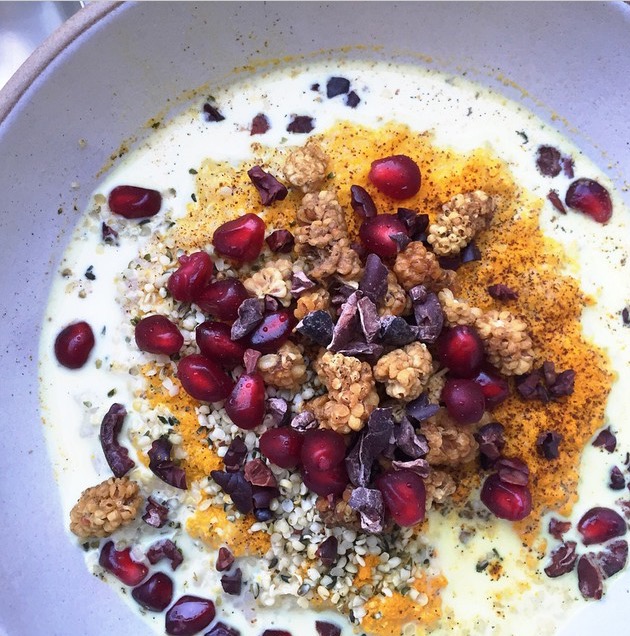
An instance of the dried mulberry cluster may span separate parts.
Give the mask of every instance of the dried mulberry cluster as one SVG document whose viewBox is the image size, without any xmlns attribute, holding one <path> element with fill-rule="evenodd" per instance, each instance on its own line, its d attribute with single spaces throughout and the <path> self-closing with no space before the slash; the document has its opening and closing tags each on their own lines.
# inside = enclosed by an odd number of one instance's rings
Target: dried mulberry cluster
<svg viewBox="0 0 630 636">
<path fill-rule="evenodd" d="M 73 508 L 70 513 L 70 528 L 73 533 L 82 539 L 93 538 L 100 538 L 109 536 L 119 528 L 129 523 L 135 519 L 142 501 L 139 491 L 138 484 L 127 477 L 119 478 L 112 477 L 98 485 L 85 490 Z"/>
<path fill-rule="evenodd" d="M 305 146 L 291 151 L 286 160 L 284 167 L 284 174 L 286 179 L 294 186 L 306 193 L 315 191 L 321 185 L 325 178 L 328 164 L 328 158 L 321 147 L 315 140 L 312 139 L 307 142 Z"/>
<path fill-rule="evenodd" d="M 297 390 L 303 385 L 306 380 L 306 366 L 304 358 L 301 351 L 298 346 L 291 342 L 287 342 L 279 348 L 277 353 L 264 355 L 258 360 L 257 367 L 261 374 L 265 383 L 280 388 L 292 390 Z"/>
<path fill-rule="evenodd" d="M 478 446 L 471 430 L 457 425 L 451 420 L 446 412 L 442 410 L 421 425 L 421 431 L 428 441 L 429 447 L 429 452 L 426 458 L 431 466 L 454 467 L 469 462 L 477 456 Z"/>
<path fill-rule="evenodd" d="M 434 504 L 441 504 L 447 501 L 448 497 L 455 492 L 456 488 L 454 478 L 446 471 L 433 469 L 425 479 L 426 497 L 426 503 L 427 509 L 431 509 Z"/>
<path fill-rule="evenodd" d="M 348 502 L 352 490 L 349 486 L 337 501 L 332 501 L 327 497 L 318 497 L 315 505 L 320 515 L 322 522 L 329 527 L 345 527 L 356 531 L 361 530 L 358 513 L 349 506 Z"/>
<path fill-rule="evenodd" d="M 438 298 L 441 304 L 447 326 L 464 325 L 474 326 L 483 313 L 481 309 L 471 306 L 464 301 L 455 298 L 450 289 L 444 289 L 438 293 Z"/>
<path fill-rule="evenodd" d="M 384 298 L 379 307 L 379 315 L 391 315 L 398 316 L 409 313 L 411 309 L 411 300 L 404 290 L 398 282 L 396 276 L 393 272 L 389 271 L 387 278 L 387 290 Z"/>
<path fill-rule="evenodd" d="M 244 280 L 243 283 L 246 289 L 255 297 L 262 298 L 266 295 L 272 296 L 280 301 L 284 306 L 288 306 L 291 301 L 290 286 L 290 279 L 292 271 L 291 262 L 286 259 L 279 259 L 269 262 L 260 270 Z"/>
<path fill-rule="evenodd" d="M 308 313 L 319 310 L 327 310 L 330 306 L 330 293 L 321 287 L 312 291 L 304 293 L 297 301 L 297 306 L 294 312 L 295 317 L 300 320 L 305 317 Z"/>
<path fill-rule="evenodd" d="M 437 256 L 456 255 L 471 241 L 478 232 L 489 224 L 494 214 L 496 206 L 495 200 L 484 192 L 478 191 L 456 195 L 447 203 L 442 206 L 442 210 L 435 223 L 430 225 L 427 238 Z"/>
<path fill-rule="evenodd" d="M 454 280 L 455 272 L 448 270 L 443 270 L 440 266 L 436 256 L 427 250 L 420 241 L 413 241 L 403 251 L 399 253 L 394 263 L 393 270 L 400 284 L 407 291 L 416 286 L 421 285 L 432 291 L 437 291 L 452 284 Z"/>
<path fill-rule="evenodd" d="M 414 342 L 400 349 L 396 349 L 380 358 L 375 366 L 373 371 L 375 379 L 386 384 L 385 388 L 388 395 L 396 399 L 410 401 L 420 396 L 432 372 L 433 367 L 431 355 L 425 344 Z"/>
</svg>

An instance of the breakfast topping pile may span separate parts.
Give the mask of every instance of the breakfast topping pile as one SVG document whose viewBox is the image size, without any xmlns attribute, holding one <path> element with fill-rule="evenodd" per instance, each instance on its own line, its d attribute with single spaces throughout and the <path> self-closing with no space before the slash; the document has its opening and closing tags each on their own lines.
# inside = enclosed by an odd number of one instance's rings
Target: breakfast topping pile
<svg viewBox="0 0 630 636">
<path fill-rule="evenodd" d="M 249 534 L 270 536 L 262 549 L 280 569 L 274 546 L 288 541 L 308 571 L 296 594 L 348 611 L 357 624 L 369 611 L 345 593 L 392 595 L 385 573 L 371 567 L 380 561 L 362 546 L 385 545 L 387 535 L 396 536 L 404 548 L 379 560 L 404 569 L 396 592 L 414 590 L 412 601 L 427 595 L 412 582 L 424 576 L 419 565 L 404 558 L 405 545 L 423 553 L 422 525 L 428 510 L 463 505 L 472 491 L 493 516 L 514 522 L 526 519 L 535 507 L 526 447 L 519 456 L 505 450 L 510 421 L 497 422 L 491 413 L 508 399 L 549 403 L 571 399 L 577 376 L 571 368 L 560 371 L 535 344 L 527 324 L 517 313 L 519 291 L 501 282 L 489 285 L 484 292 L 499 304 L 489 309 L 474 306 L 454 271 L 481 256 L 475 242 L 489 228 L 503 203 L 501 197 L 479 189 L 457 193 L 428 215 L 404 207 L 391 214 L 379 209 L 367 187 L 398 203 L 419 193 L 423 180 L 417 161 L 402 153 L 373 160 L 365 183 L 353 183 L 348 194 L 351 211 L 341 206 L 338 192 L 326 186 L 330 160 L 316 138 L 286 153 L 281 173 L 287 185 L 257 164 L 246 173 L 264 208 L 294 200 L 295 220 L 286 227 L 273 227 L 250 211 L 217 226 L 209 244 L 167 260 L 161 273 L 160 298 L 171 303 L 169 312 L 140 314 L 134 319 L 135 346 L 159 362 L 159 377 L 176 398 L 179 385 L 200 417 L 196 434 L 201 454 L 218 449 L 216 460 L 186 472 L 180 434 L 172 432 L 153 439 L 137 456 L 163 484 L 151 493 L 127 475 L 140 469 L 123 444 L 124 405 L 113 404 L 101 423 L 100 443 L 114 477 L 84 492 L 71 513 L 71 530 L 83 540 L 106 538 L 130 523 L 143 523 L 145 533 L 169 526 L 170 505 L 163 492 L 190 491 L 196 479 L 204 478 L 203 511 L 218 505 L 237 521 L 251 517 Z M 174 571 L 185 557 L 172 540 L 161 538 L 143 555 L 129 546 L 119 551 L 111 539 L 100 547 L 99 564 L 131 589 L 131 597 L 148 612 L 163 612 L 167 634 L 196 634 L 212 624 L 216 613 L 213 600 L 185 594 L 172 603 L 176 589 L 170 576 L 147 566 L 166 558 Z M 552 578 L 577 570 L 580 591 L 586 598 L 601 598 L 604 579 L 619 571 L 627 560 L 626 521 L 613 509 L 597 507 L 586 512 L 576 527 L 584 546 L 604 544 L 601 552 L 579 552 L 577 542 L 562 539 L 571 524 L 556 519 L 550 531 L 560 543 L 551 551 L 545 573 Z M 163 203 L 157 191 L 122 184 L 109 193 L 109 210 L 126 219 L 150 218 L 159 212 Z M 566 205 L 605 223 L 612 210 L 608 192 L 594 180 L 578 178 L 567 191 Z M 86 322 L 64 328 L 54 345 L 59 363 L 74 370 L 86 364 L 95 338 Z M 242 549 L 237 556 L 221 544 L 215 565 L 225 594 L 239 596 L 249 580 Z M 574 168 L 554 147 L 540 147 L 536 164 L 550 178 Z M 562 453 L 563 436 L 552 430 L 541 430 L 531 451 L 552 462 Z M 285 520 L 297 504 L 311 501 L 307 522 L 291 530 Z M 356 95 L 341 77 L 327 84 L 327 97 Z M 312 130 L 311 118 L 295 115 L 287 130 L 300 134 Z M 207 434 L 214 411 L 228 422 L 218 438 Z M 270 124 L 262 113 L 252 121 L 251 134 L 263 134 Z M 217 621 L 206 634 L 239 634 L 234 628 Z M 340 627 L 318 620 L 318 634 L 340 634 Z M 614 449 L 610 431 L 601 431 L 595 444 Z M 208 122 L 224 119 L 214 105 L 203 106 Z M 103 241 L 116 242 L 117 233 L 103 222 Z M 348 554 L 356 538 L 357 563 L 351 565 Z M 267 636 L 290 633 L 283 630 L 265 630 Z M 341 585 L 345 565 L 352 575 Z"/>
</svg>

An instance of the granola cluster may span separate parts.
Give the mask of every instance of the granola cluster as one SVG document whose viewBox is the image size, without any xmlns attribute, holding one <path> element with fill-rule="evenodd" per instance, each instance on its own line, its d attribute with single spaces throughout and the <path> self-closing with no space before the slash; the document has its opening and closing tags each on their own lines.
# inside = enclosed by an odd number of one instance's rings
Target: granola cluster
<svg viewBox="0 0 630 636">
<path fill-rule="evenodd" d="M 305 193 L 312 192 L 318 189 L 324 180 L 327 173 L 328 161 L 327 156 L 317 141 L 310 139 L 304 146 L 292 150 L 287 157 L 284 167 L 284 174 L 287 181 L 292 185 L 300 189 Z"/>
<path fill-rule="evenodd" d="M 361 430 L 370 414 L 379 403 L 379 397 L 375 387 L 374 377 L 369 363 L 359 361 L 357 358 L 327 351 L 318 357 L 314 364 L 318 376 L 328 390 L 327 394 L 316 398 L 307 403 L 306 408 L 314 414 L 321 426 L 342 433 Z"/>
<path fill-rule="evenodd" d="M 424 389 L 433 369 L 432 358 L 426 346 L 418 342 L 414 342 L 402 348 L 394 350 L 380 358 L 374 368 L 373 373 L 376 380 L 385 384 L 385 390 L 389 396 L 405 401 L 410 401 L 419 397 Z"/>
<path fill-rule="evenodd" d="M 398 254 L 393 266 L 393 270 L 400 284 L 407 291 L 416 286 L 421 285 L 432 291 L 438 291 L 453 284 L 455 275 L 453 271 L 442 269 L 435 254 L 427 250 L 421 241 L 414 241 Z"/>
<path fill-rule="evenodd" d="M 488 226 L 494 214 L 496 206 L 495 200 L 484 192 L 477 189 L 477 191 L 456 195 L 447 203 L 442 206 L 442 211 L 438 216 L 436 222 L 429 226 L 427 238 L 437 256 L 446 256 L 457 255 L 475 236 L 478 232 Z"/>
<path fill-rule="evenodd" d="M 298 346 L 289 341 L 282 345 L 277 353 L 262 355 L 258 361 L 257 366 L 258 370 L 261 374 L 265 383 L 282 389 L 297 390 L 303 385 L 306 380 L 307 374 L 306 364 L 302 352 Z"/>
<path fill-rule="evenodd" d="M 121 478 L 111 478 L 93 487 L 86 489 L 70 512 L 70 529 L 74 534 L 82 539 L 95 538 L 101 538 L 109 536 L 119 528 L 132 522 L 136 517 L 142 501 L 138 484 L 125 476 Z"/>
</svg>

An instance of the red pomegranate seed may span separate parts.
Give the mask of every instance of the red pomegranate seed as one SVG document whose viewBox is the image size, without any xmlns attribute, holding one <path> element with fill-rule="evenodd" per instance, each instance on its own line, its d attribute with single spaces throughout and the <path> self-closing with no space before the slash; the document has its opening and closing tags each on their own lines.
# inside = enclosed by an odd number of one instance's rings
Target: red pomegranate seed
<svg viewBox="0 0 630 636">
<path fill-rule="evenodd" d="M 500 375 L 498 371 L 489 365 L 484 365 L 479 372 L 473 379 L 476 384 L 480 386 L 485 402 L 486 409 L 493 409 L 509 397 L 509 385 L 506 379 Z"/>
<path fill-rule="evenodd" d="M 617 512 L 609 508 L 603 507 L 594 507 L 589 510 L 582 516 L 577 525 L 577 530 L 582 536 L 582 542 L 586 545 L 602 543 L 616 537 L 622 536 L 626 534 L 627 528 L 625 521 Z"/>
<path fill-rule="evenodd" d="M 291 636 L 293 635 L 289 632 L 285 630 L 273 629 L 268 629 L 263 632 L 262 636 Z"/>
<path fill-rule="evenodd" d="M 195 296 L 194 301 L 200 308 L 204 312 L 212 315 L 220 320 L 231 321 L 235 321 L 238 317 L 238 309 L 243 301 L 251 297 L 240 280 L 232 278 L 222 279 L 211 283 Z"/>
<path fill-rule="evenodd" d="M 249 348 L 252 348 L 264 354 L 275 353 L 288 339 L 295 325 L 295 321 L 291 312 L 285 310 L 281 310 L 266 315 L 262 321 L 245 339 Z"/>
<path fill-rule="evenodd" d="M 363 245 L 368 252 L 374 253 L 383 259 L 395 258 L 399 250 L 399 243 L 392 238 L 392 235 L 401 234 L 408 237 L 408 232 L 406 227 L 402 221 L 396 215 L 390 214 L 381 214 L 364 220 L 359 229 L 359 236 Z"/>
<path fill-rule="evenodd" d="M 481 491 L 481 500 L 492 513 L 497 517 L 511 521 L 517 521 L 522 519 L 530 514 L 532 507 L 532 500 L 530 491 L 528 486 L 515 484 L 502 481 L 497 473 L 486 478 Z"/>
<path fill-rule="evenodd" d="M 157 572 L 148 579 L 148 580 L 132 590 L 132 596 L 137 603 L 147 610 L 157 612 L 161 612 L 171 603 L 173 592 L 173 582 L 169 576 L 161 572 Z"/>
<path fill-rule="evenodd" d="M 304 467 L 302 471 L 302 475 L 304 483 L 308 489 L 321 496 L 336 495 L 341 495 L 349 483 L 349 478 L 346 469 L 345 464 L 341 463 L 325 471 L 310 470 Z"/>
<path fill-rule="evenodd" d="M 401 200 L 409 198 L 418 193 L 421 185 L 421 174 L 418 165 L 409 157 L 405 155 L 396 155 L 376 160 L 372 163 L 368 178 L 377 189 L 384 194 L 394 199 Z"/>
<path fill-rule="evenodd" d="M 105 569 L 110 572 L 126 585 L 132 586 L 136 586 L 144 579 L 148 572 L 147 566 L 132 559 L 131 554 L 131 549 L 129 547 L 119 551 L 115 549 L 113 541 L 109 541 L 102 547 L 99 559 L 99 564 Z"/>
<path fill-rule="evenodd" d="M 259 373 L 242 374 L 225 403 L 225 409 L 227 414 L 235 425 L 243 429 L 250 430 L 258 426 L 262 423 L 265 413 L 265 386 L 262 377 Z"/>
<path fill-rule="evenodd" d="M 157 354 L 173 355 L 179 352 L 185 340 L 176 325 L 163 315 L 153 315 L 142 319 L 136 324 L 135 331 L 135 340 L 138 347 L 141 351 Z"/>
<path fill-rule="evenodd" d="M 292 428 L 285 427 L 266 430 L 260 437 L 259 444 L 261 453 L 277 466 L 282 468 L 289 469 L 295 468 L 301 463 L 301 451 L 304 437 Z"/>
<path fill-rule="evenodd" d="M 216 402 L 227 398 L 234 386 L 234 382 L 223 370 L 219 365 L 200 354 L 192 354 L 182 358 L 178 364 L 177 375 L 185 391 L 194 398 L 201 401 Z"/>
<path fill-rule="evenodd" d="M 445 384 L 441 394 L 441 398 L 445 405 L 450 416 L 459 424 L 472 424 L 478 422 L 483 415 L 485 408 L 485 402 L 483 393 L 481 387 L 472 380 L 464 379 L 448 379 Z"/>
<path fill-rule="evenodd" d="M 195 596 L 189 595 L 184 595 L 166 612 L 165 623 L 166 633 L 172 636 L 191 636 L 205 628 L 212 622 L 215 616 L 215 608 L 214 603 L 210 600 Z"/>
<path fill-rule="evenodd" d="M 179 258 L 180 266 L 170 276 L 168 280 L 167 287 L 173 298 L 181 302 L 190 303 L 197 297 L 209 282 L 213 272 L 213 263 L 209 255 L 203 251 L 193 253 L 188 256 L 184 255 Z"/>
<path fill-rule="evenodd" d="M 220 226 L 214 233 L 212 241 L 216 252 L 220 255 L 240 263 L 250 262 L 256 259 L 260 253 L 263 245 L 265 230 L 265 222 L 255 214 L 247 213 L 239 218 L 229 221 Z"/>
<path fill-rule="evenodd" d="M 316 621 L 315 625 L 318 636 L 341 636 L 341 628 L 335 624 L 324 621 Z"/>
<path fill-rule="evenodd" d="M 611 218 L 612 212 L 612 202 L 608 190 L 596 181 L 585 178 L 575 180 L 569 187 L 565 199 L 566 204 L 572 208 L 581 211 L 600 223 L 605 223 Z"/>
<path fill-rule="evenodd" d="M 438 353 L 441 364 L 448 368 L 451 375 L 462 378 L 472 378 L 477 374 L 482 364 L 484 354 L 483 343 L 477 332 L 473 327 L 466 325 L 459 325 L 446 330 L 438 342 Z"/>
<path fill-rule="evenodd" d="M 227 368 L 233 368 L 243 363 L 243 358 L 246 348 L 244 344 L 231 340 L 230 334 L 231 332 L 230 326 L 224 323 L 209 321 L 205 321 L 197 326 L 196 331 L 196 341 L 202 354 L 205 356 Z"/>
<path fill-rule="evenodd" d="M 426 502 L 426 491 L 424 482 L 418 474 L 408 469 L 385 472 L 376 479 L 375 484 L 377 488 L 382 494 L 385 507 L 391 516 L 398 525 L 405 526 L 415 525 L 424 519 Z"/>
<path fill-rule="evenodd" d="M 304 434 L 301 452 L 301 459 L 303 464 L 308 470 L 315 471 L 326 471 L 341 463 L 345 459 L 346 449 L 344 438 L 341 434 L 329 429 L 317 429 L 308 431 Z"/>
<path fill-rule="evenodd" d="M 108 204 L 111 211 L 128 219 L 136 219 L 150 217 L 158 213 L 161 207 L 162 197 L 158 191 L 136 186 L 122 185 L 114 188 L 110 193 L 108 199 Z"/>
<path fill-rule="evenodd" d="M 70 369 L 77 369 L 82 367 L 86 362 L 95 344 L 94 334 L 89 324 L 84 321 L 67 325 L 57 336 L 54 345 L 55 356 L 60 364 Z"/>
</svg>

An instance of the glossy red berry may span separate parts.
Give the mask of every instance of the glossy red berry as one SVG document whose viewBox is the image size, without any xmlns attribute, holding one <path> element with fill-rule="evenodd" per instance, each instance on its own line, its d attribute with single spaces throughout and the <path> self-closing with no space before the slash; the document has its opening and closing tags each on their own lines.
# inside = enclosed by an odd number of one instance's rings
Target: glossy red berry
<svg viewBox="0 0 630 636">
<path fill-rule="evenodd" d="M 310 470 L 304 466 L 302 470 L 302 475 L 304 483 L 308 489 L 321 496 L 336 495 L 341 495 L 349 483 L 349 478 L 346 469 L 345 464 L 341 463 L 325 471 Z"/>
<path fill-rule="evenodd" d="M 212 282 L 194 297 L 194 301 L 200 308 L 204 312 L 213 316 L 220 320 L 229 321 L 235 321 L 238 317 L 238 310 L 243 301 L 250 297 L 250 295 L 240 280 L 233 278 L 228 278 L 221 280 Z"/>
<path fill-rule="evenodd" d="M 459 424 L 472 424 L 478 422 L 484 414 L 485 406 L 485 401 L 481 387 L 471 380 L 465 379 L 448 379 L 443 387 L 441 395 L 441 399 L 444 403 L 450 416 Z"/>
<path fill-rule="evenodd" d="M 292 469 L 297 467 L 301 461 L 301 452 L 303 441 L 303 436 L 295 430 L 289 427 L 283 427 L 266 430 L 261 436 L 259 441 L 259 445 L 261 453 L 277 466 L 287 469 Z"/>
<path fill-rule="evenodd" d="M 265 222 L 255 214 L 248 213 L 240 217 L 222 224 L 214 233 L 212 241 L 217 254 L 235 261 L 239 264 L 255 260 L 260 254 L 263 244 L 265 232 Z"/>
<path fill-rule="evenodd" d="M 483 365 L 481 369 L 473 379 L 476 384 L 480 386 L 482 392 L 484 397 L 485 407 L 488 409 L 493 409 L 509 397 L 509 385 L 507 379 L 499 374 L 495 368 L 489 365 Z"/>
<path fill-rule="evenodd" d="M 132 590 L 132 596 L 137 603 L 147 610 L 157 612 L 163 611 L 171 602 L 173 594 L 173 582 L 169 576 L 161 572 L 157 572 L 146 581 Z"/>
<path fill-rule="evenodd" d="M 192 354 L 182 358 L 178 364 L 177 375 L 185 391 L 195 399 L 208 402 L 216 402 L 227 398 L 234 386 L 234 382 L 218 364 L 199 354 Z"/>
<path fill-rule="evenodd" d="M 405 155 L 395 155 L 376 160 L 372 163 L 368 178 L 377 189 L 384 194 L 394 199 L 401 200 L 409 198 L 418 193 L 421 185 L 421 174 L 418 165 L 409 157 Z"/>
<path fill-rule="evenodd" d="M 623 518 L 615 511 L 609 508 L 603 507 L 594 507 L 589 510 L 582 516 L 577 525 L 577 530 L 581 534 L 584 545 L 588 545 L 602 543 L 616 537 L 623 536 L 627 530 L 627 525 Z"/>
<path fill-rule="evenodd" d="M 478 373 L 483 361 L 484 355 L 483 343 L 477 332 L 473 327 L 466 325 L 457 325 L 445 331 L 440 337 L 438 344 L 438 355 L 442 366 L 448 367 L 450 375 L 461 378 L 472 378 Z"/>
<path fill-rule="evenodd" d="M 210 321 L 205 321 L 197 326 L 196 331 L 196 341 L 202 354 L 211 360 L 227 368 L 233 368 L 243 363 L 243 358 L 246 348 L 244 344 L 231 339 L 231 330 L 228 324 Z"/>
<path fill-rule="evenodd" d="M 287 341 L 295 325 L 295 321 L 291 312 L 285 310 L 281 310 L 266 315 L 258 326 L 247 336 L 243 340 L 247 342 L 248 346 L 264 354 L 276 353 L 281 346 Z"/>
<path fill-rule="evenodd" d="M 135 340 L 138 347 L 141 351 L 157 354 L 173 355 L 179 352 L 184 342 L 184 338 L 176 325 L 163 315 L 152 315 L 142 319 L 136 324 L 135 331 Z"/>
<path fill-rule="evenodd" d="M 392 235 L 401 234 L 408 236 L 408 231 L 406 227 L 396 215 L 388 214 L 381 214 L 364 220 L 359 229 L 359 236 L 363 245 L 368 252 L 373 253 L 384 259 L 388 259 L 395 258 L 399 250 L 399 245 L 395 240 L 391 238 Z"/>
<path fill-rule="evenodd" d="M 376 488 L 381 492 L 386 509 L 397 524 L 403 526 L 412 526 L 424 520 L 426 505 L 426 490 L 424 482 L 418 474 L 408 469 L 395 471 L 389 471 L 382 474 L 375 480 Z"/>
<path fill-rule="evenodd" d="M 346 448 L 344 437 L 340 434 L 330 429 L 316 429 L 307 431 L 303 437 L 303 442 L 301 452 L 301 459 L 305 468 L 312 471 L 326 471 L 338 465 L 345 460 Z"/>
<path fill-rule="evenodd" d="M 498 474 L 495 473 L 486 478 L 481 491 L 481 500 L 490 511 L 497 517 L 511 521 L 517 521 L 525 518 L 530 514 L 532 507 L 532 500 L 531 493 L 527 485 L 520 485 L 502 481 Z"/>
<path fill-rule="evenodd" d="M 95 343 L 95 339 L 92 329 L 88 323 L 83 321 L 67 325 L 57 336 L 54 345 L 54 350 L 56 358 L 60 364 L 69 369 L 77 369 L 82 367 L 86 363 Z"/>
<path fill-rule="evenodd" d="M 165 623 L 166 633 L 172 636 L 192 636 L 204 629 L 212 622 L 215 616 L 215 608 L 214 603 L 210 600 L 195 596 L 189 595 L 184 595 L 167 611 L 165 618 Z"/>
<path fill-rule="evenodd" d="M 566 204 L 571 208 L 581 211 L 600 223 L 605 223 L 612 217 L 612 202 L 608 190 L 596 181 L 586 178 L 576 179 L 569 187 L 565 199 Z"/>
<path fill-rule="evenodd" d="M 261 375 L 257 373 L 242 374 L 225 403 L 225 409 L 227 414 L 235 425 L 242 429 L 249 430 L 257 427 L 262 423 L 265 413 L 265 401 L 266 395 L 264 382 Z"/>
<path fill-rule="evenodd" d="M 114 213 L 129 219 L 135 219 L 151 217 L 158 213 L 161 207 L 162 197 L 158 191 L 136 186 L 122 185 L 114 188 L 110 193 L 108 197 L 108 203 L 110 210 Z"/>
<path fill-rule="evenodd" d="M 99 564 L 125 584 L 131 586 L 136 586 L 145 578 L 148 572 L 147 566 L 132 559 L 131 554 L 131 548 L 126 548 L 120 551 L 116 550 L 113 541 L 108 541 L 102 548 L 99 557 Z"/>
<path fill-rule="evenodd" d="M 195 298 L 206 286 L 210 281 L 213 271 L 213 263 L 209 255 L 203 251 L 193 253 L 188 256 L 184 255 L 179 258 L 179 267 L 170 276 L 167 283 L 167 288 L 174 299 L 183 302 L 188 303 L 192 302 Z"/>
</svg>

